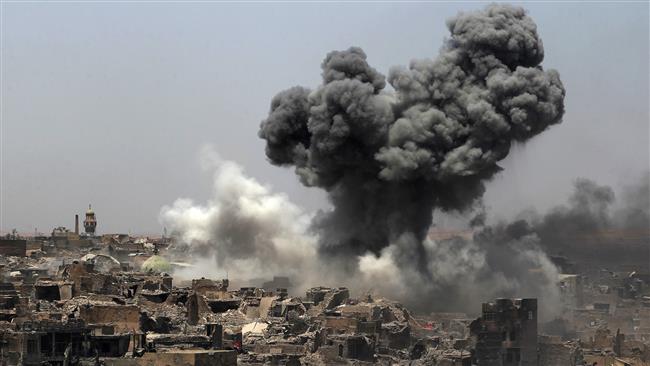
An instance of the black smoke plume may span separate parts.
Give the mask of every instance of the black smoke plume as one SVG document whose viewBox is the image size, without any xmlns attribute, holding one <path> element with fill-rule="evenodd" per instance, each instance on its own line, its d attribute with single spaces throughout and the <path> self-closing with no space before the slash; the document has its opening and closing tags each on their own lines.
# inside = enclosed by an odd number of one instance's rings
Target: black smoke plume
<svg viewBox="0 0 650 366">
<path fill-rule="evenodd" d="M 648 269 L 650 254 L 650 172 L 645 172 L 639 180 L 615 193 L 614 189 L 585 178 L 579 178 L 574 181 L 573 190 L 566 203 L 554 207 L 543 215 L 529 210 L 510 222 L 501 222 L 476 228 L 471 239 L 458 236 L 426 244 L 435 258 L 431 264 L 431 270 L 435 275 L 435 284 L 418 283 L 419 295 L 436 300 L 428 307 L 437 310 L 455 310 L 471 311 L 471 304 L 493 297 L 540 297 L 541 314 L 550 319 L 561 311 L 560 300 L 556 285 L 558 272 L 563 271 L 570 273 L 590 273 L 605 268 L 612 270 L 629 270 Z M 423 305 L 416 303 L 411 305 L 417 309 Z M 481 210 L 478 216 L 485 216 L 485 211 Z"/>
<path fill-rule="evenodd" d="M 377 256 L 392 243 L 395 247 L 392 256 L 399 266 L 414 267 L 426 277 L 434 276 L 428 265 L 431 253 L 425 246 L 425 238 L 432 221 L 432 209 L 463 210 L 472 206 L 485 190 L 484 183 L 500 170 L 498 162 L 507 156 L 512 143 L 526 141 L 560 121 L 563 114 L 565 90 L 556 71 L 541 68 L 544 52 L 535 24 L 522 8 L 505 5 L 491 5 L 480 11 L 461 13 L 447 22 L 450 35 L 435 60 L 413 60 L 408 68 L 396 67 L 390 70 L 387 80 L 395 91 L 386 91 L 386 77 L 368 64 L 366 54 L 359 48 L 330 52 L 321 65 L 323 83 L 314 90 L 297 86 L 281 92 L 273 98 L 269 115 L 261 124 L 259 136 L 266 141 L 266 155 L 273 164 L 293 167 L 304 185 L 326 189 L 334 209 L 323 213 L 314 219 L 313 225 L 319 235 L 319 252 L 352 266 L 356 257 L 370 252 Z"/>
<path fill-rule="evenodd" d="M 525 220 L 520 220 L 520 228 L 538 236 L 540 240 L 540 245 L 548 254 L 565 256 L 573 261 L 596 264 L 614 269 L 617 264 L 639 265 L 643 268 L 647 268 L 650 249 L 648 242 L 650 238 L 650 173 L 646 172 L 641 178 L 632 184 L 623 188 L 618 199 L 612 188 L 584 178 L 577 179 L 574 183 L 574 189 L 567 203 L 553 208 L 544 215 L 533 213 Z"/>
</svg>

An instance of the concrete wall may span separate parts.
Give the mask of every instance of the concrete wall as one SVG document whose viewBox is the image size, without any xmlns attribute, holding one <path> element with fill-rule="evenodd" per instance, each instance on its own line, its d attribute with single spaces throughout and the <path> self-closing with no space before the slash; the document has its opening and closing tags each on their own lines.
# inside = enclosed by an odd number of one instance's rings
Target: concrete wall
<svg viewBox="0 0 650 366">
<path fill-rule="evenodd" d="M 42 250 L 44 242 L 40 240 L 27 240 L 26 243 L 26 249 L 29 250 Z"/>
</svg>

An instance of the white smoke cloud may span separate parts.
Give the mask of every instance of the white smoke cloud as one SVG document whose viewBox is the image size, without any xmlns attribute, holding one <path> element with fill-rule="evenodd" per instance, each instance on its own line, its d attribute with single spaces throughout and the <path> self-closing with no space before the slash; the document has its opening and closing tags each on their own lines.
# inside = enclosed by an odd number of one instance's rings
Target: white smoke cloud
<svg viewBox="0 0 650 366">
<path fill-rule="evenodd" d="M 231 161 L 223 160 L 208 146 L 201 151 L 202 167 L 214 170 L 214 185 L 211 199 L 203 204 L 198 204 L 189 199 L 178 199 L 170 206 L 164 206 L 160 213 L 160 222 L 178 236 L 181 245 L 186 247 L 197 269 L 197 276 L 222 275 L 226 272 L 234 274 L 238 279 L 270 278 L 274 275 L 289 275 L 297 278 L 303 275 L 313 263 L 316 253 L 316 238 L 307 232 L 311 218 L 289 200 L 286 195 L 271 192 L 270 188 L 245 175 L 241 166 Z M 206 264 L 212 261 L 213 268 Z"/>
</svg>

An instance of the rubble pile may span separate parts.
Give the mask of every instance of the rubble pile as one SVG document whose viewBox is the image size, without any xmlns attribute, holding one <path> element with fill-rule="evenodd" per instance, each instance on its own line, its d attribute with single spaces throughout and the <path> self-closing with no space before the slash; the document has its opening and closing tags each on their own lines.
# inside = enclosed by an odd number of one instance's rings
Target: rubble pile
<svg viewBox="0 0 650 366">
<path fill-rule="evenodd" d="M 17 251 L 6 238 L 1 248 L 10 248 L 0 256 L 0 366 L 19 365 L 432 365 L 513 365 L 566 366 L 593 365 L 647 365 L 650 360 L 650 276 L 640 272 L 594 270 L 590 273 L 562 274 L 557 283 L 562 295 L 561 315 L 550 321 L 538 319 L 538 299 L 500 299 L 484 303 L 477 314 L 449 313 L 413 314 L 401 304 L 375 295 L 366 294 L 356 297 L 345 287 L 314 287 L 301 294 L 279 286 L 291 284 L 288 278 L 279 276 L 259 287 L 251 286 L 231 289 L 230 279 L 196 278 L 190 281 L 175 281 L 173 274 L 176 265 L 185 268 L 190 264 L 165 260 L 171 239 L 132 238 L 123 234 L 63 241 L 61 231 L 48 238 L 10 239 L 24 242 L 17 247 L 30 249 Z M 151 258 L 165 266 L 152 266 Z"/>
<path fill-rule="evenodd" d="M 0 259 L 1 341 L 1 365 L 85 365 L 148 365 L 155 359 L 162 361 L 171 354 L 186 360 L 188 364 L 200 364 L 199 360 L 209 359 L 214 365 L 297 364 L 313 365 L 334 364 L 379 364 L 411 363 L 422 358 L 421 365 L 439 359 L 470 360 L 469 349 L 456 350 L 452 342 L 439 341 L 445 334 L 437 327 L 420 325 L 427 320 L 417 320 L 399 303 L 366 295 L 359 299 L 353 298 L 347 288 L 313 287 L 303 294 L 290 294 L 287 288 L 269 287 L 291 283 L 285 277 L 278 277 L 265 283 L 267 287 L 244 287 L 232 290 L 228 279 L 197 278 L 188 283 L 174 284 L 173 264 L 164 258 L 169 243 L 119 235 L 79 239 L 61 227 L 51 238 L 40 238 L 40 247 L 22 256 L 4 256 Z"/>
</svg>

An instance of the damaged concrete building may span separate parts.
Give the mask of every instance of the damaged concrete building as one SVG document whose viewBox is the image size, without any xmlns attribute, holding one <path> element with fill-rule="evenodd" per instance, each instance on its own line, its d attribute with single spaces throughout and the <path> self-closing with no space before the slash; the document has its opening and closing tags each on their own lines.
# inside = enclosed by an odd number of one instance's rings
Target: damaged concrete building
<svg viewBox="0 0 650 366">
<path fill-rule="evenodd" d="M 470 325 L 471 332 L 476 339 L 475 356 L 475 364 L 482 366 L 537 366 L 537 299 L 497 299 L 496 301 L 483 304 L 481 317 Z"/>
</svg>

